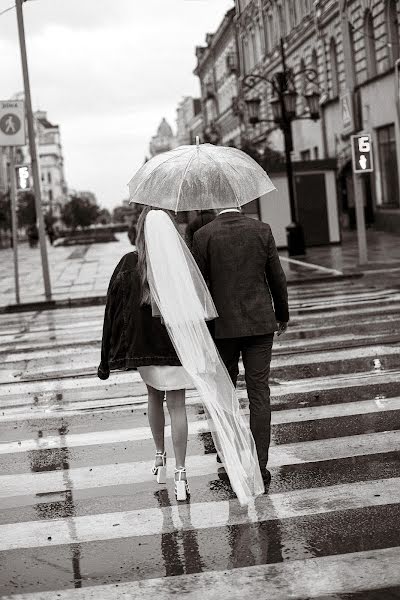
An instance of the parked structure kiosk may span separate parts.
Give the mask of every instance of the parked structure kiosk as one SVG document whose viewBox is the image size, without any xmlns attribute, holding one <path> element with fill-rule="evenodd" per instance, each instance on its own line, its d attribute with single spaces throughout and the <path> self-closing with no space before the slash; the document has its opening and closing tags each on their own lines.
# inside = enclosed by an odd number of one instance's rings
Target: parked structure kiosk
<svg viewBox="0 0 400 600">
<path fill-rule="evenodd" d="M 295 190 L 298 219 L 303 228 L 306 247 L 340 243 L 341 239 L 337 198 L 336 175 L 336 160 L 316 160 L 304 162 L 293 162 Z M 274 235 L 277 247 L 282 248 L 287 246 L 286 228 L 290 221 L 290 214 L 289 197 L 286 173 L 283 165 L 271 166 L 267 171 L 277 190 L 261 197 L 259 203 L 261 220 L 270 224 Z"/>
</svg>

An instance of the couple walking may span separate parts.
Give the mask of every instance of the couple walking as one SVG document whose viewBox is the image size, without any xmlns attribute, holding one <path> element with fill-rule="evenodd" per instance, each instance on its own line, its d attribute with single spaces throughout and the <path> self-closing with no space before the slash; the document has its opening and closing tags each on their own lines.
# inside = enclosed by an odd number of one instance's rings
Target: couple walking
<svg viewBox="0 0 400 600">
<path fill-rule="evenodd" d="M 284 333 L 289 319 L 286 282 L 269 225 L 249 218 L 241 213 L 240 205 L 274 189 L 265 172 L 248 156 L 236 149 L 197 144 L 193 146 L 184 146 L 154 158 L 143 166 L 130 182 L 131 200 L 145 204 L 137 225 L 136 250 L 123 257 L 113 273 L 108 290 L 104 322 L 101 362 L 98 371 L 100 379 L 108 378 L 110 370 L 137 368 L 148 389 L 148 418 L 156 448 L 155 464 L 152 470 L 159 483 L 166 482 L 166 456 L 164 442 L 164 398 L 170 415 L 172 439 L 175 457 L 175 493 L 178 500 L 185 500 L 190 493 L 185 467 L 188 430 L 185 402 L 185 389 L 195 387 L 203 404 L 219 460 L 223 463 L 235 493 L 242 504 L 264 491 L 264 484 L 271 478 L 267 469 L 271 414 L 268 380 L 274 332 Z M 216 218 L 195 233 L 191 253 L 179 233 L 171 211 L 202 208 L 220 209 Z M 241 411 L 235 389 L 242 355 L 250 410 L 250 428 Z"/>
</svg>

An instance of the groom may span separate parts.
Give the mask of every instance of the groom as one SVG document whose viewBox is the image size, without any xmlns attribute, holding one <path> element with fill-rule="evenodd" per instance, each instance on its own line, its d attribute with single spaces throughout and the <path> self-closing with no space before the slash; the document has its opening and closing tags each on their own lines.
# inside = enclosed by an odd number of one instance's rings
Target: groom
<svg viewBox="0 0 400 600">
<path fill-rule="evenodd" d="M 289 317 L 286 279 L 282 269 L 270 225 L 247 217 L 237 209 L 233 208 L 221 211 L 215 220 L 195 232 L 193 243 L 193 253 L 199 267 L 209 287 L 219 316 L 213 323 L 215 343 L 235 386 L 239 372 L 239 359 L 242 354 L 250 411 L 250 426 L 256 445 L 260 468 L 265 482 L 270 481 L 270 472 L 266 469 L 270 442 L 271 418 L 269 378 L 274 331 L 280 335 L 286 330 Z"/>
</svg>

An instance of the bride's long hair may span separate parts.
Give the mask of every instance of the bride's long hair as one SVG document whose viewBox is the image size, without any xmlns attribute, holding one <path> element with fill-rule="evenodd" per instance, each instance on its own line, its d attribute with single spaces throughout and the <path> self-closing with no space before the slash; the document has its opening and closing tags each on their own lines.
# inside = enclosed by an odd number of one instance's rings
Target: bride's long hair
<svg viewBox="0 0 400 600">
<path fill-rule="evenodd" d="M 163 210 L 155 207 L 145 205 L 137 221 L 137 228 L 135 244 L 138 255 L 138 271 L 140 280 L 141 292 L 140 305 L 151 305 L 151 297 L 147 274 L 146 245 L 144 227 L 147 215 L 152 210 Z M 175 220 L 170 211 L 165 210 L 163 211 L 168 214 L 177 230 L 180 233 Z"/>
</svg>

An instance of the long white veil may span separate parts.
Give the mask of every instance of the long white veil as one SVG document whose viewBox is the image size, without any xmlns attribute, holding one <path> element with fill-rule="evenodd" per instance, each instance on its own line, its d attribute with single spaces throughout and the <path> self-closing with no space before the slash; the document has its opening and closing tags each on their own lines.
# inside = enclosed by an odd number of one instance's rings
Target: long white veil
<svg viewBox="0 0 400 600">
<path fill-rule="evenodd" d="M 251 498 L 264 492 L 264 487 L 258 461 L 255 443 L 248 424 L 239 409 L 239 404 L 235 389 L 209 332 L 206 321 L 218 316 L 212 299 L 205 282 L 189 250 L 177 231 L 169 216 L 162 210 L 151 210 L 145 219 L 145 236 L 148 279 L 153 303 L 153 314 L 161 314 L 182 365 L 190 375 L 197 390 L 206 412 L 215 446 L 223 461 L 232 486 L 241 504 L 247 504 Z"/>
</svg>

